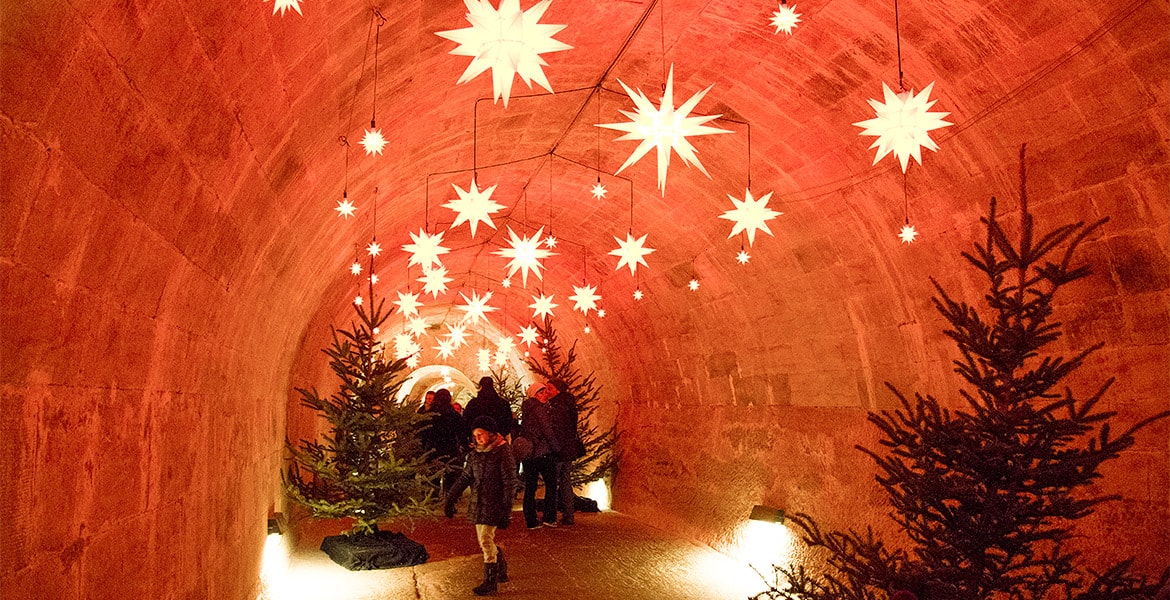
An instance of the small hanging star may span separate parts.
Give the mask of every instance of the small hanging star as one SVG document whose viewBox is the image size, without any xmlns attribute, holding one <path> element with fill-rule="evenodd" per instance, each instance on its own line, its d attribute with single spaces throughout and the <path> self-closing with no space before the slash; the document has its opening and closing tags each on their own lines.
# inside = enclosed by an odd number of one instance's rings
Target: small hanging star
<svg viewBox="0 0 1170 600">
<path fill-rule="evenodd" d="M 411 335 L 407 334 L 399 334 L 395 336 L 395 357 L 398 359 L 405 359 L 420 351 L 421 347 L 416 343 Z"/>
<path fill-rule="evenodd" d="M 420 360 L 420 356 L 417 352 L 405 360 L 406 367 L 413 369 L 418 367 Z"/>
<path fill-rule="evenodd" d="M 356 207 L 348 199 L 344 199 L 338 202 L 338 206 L 334 209 L 340 214 L 338 215 L 347 219 L 355 213 Z"/>
<path fill-rule="evenodd" d="M 876 113 L 876 118 L 852 124 L 864 129 L 859 135 L 878 137 L 869 148 L 878 148 L 873 164 L 891 152 L 898 158 L 903 172 L 907 170 L 909 159 L 912 158 L 921 165 L 921 147 L 937 152 L 938 146 L 930 137 L 929 132 L 953 124 L 942 119 L 951 113 L 928 111 L 938 100 L 928 101 L 934 82 L 926 86 L 920 94 L 916 95 L 912 91 L 896 94 L 883 82 L 884 103 L 873 99 L 867 100 Z"/>
<path fill-rule="evenodd" d="M 700 285 L 698 279 L 692 278 L 688 283 L 688 288 L 692 291 L 697 291 Z"/>
<path fill-rule="evenodd" d="M 403 250 L 411 254 L 408 265 L 420 265 L 425 269 L 432 266 L 441 266 L 440 256 L 448 253 L 449 249 L 441 245 L 444 233 L 440 232 L 433 235 L 428 234 L 425 230 L 420 229 L 418 234 L 409 233 L 413 243 L 401 246 Z"/>
<path fill-rule="evenodd" d="M 371 284 L 377 284 L 379 280 L 378 276 L 375 274 L 371 274 L 369 278 Z"/>
<path fill-rule="evenodd" d="M 604 198 L 607 192 L 607 190 L 603 184 L 602 184 L 599 179 L 593 187 L 591 192 L 593 196 L 596 200 L 600 200 Z"/>
<path fill-rule="evenodd" d="M 779 10 L 773 13 L 771 20 L 771 24 L 776 27 L 776 34 L 783 31 L 790 36 L 794 27 L 801 21 L 800 14 L 795 12 L 795 3 L 790 8 L 784 1 L 778 6 Z"/>
<path fill-rule="evenodd" d="M 585 327 L 584 325 L 583 332 L 585 334 L 589 334 L 591 333 L 591 329 L 587 324 Z"/>
<path fill-rule="evenodd" d="M 597 316 L 600 318 L 604 318 L 606 315 L 606 311 L 603 309 L 599 309 L 597 312 Z"/>
<path fill-rule="evenodd" d="M 412 337 L 418 338 L 425 334 L 428 327 L 428 324 L 426 320 L 420 316 L 410 318 L 406 326 L 407 331 L 411 334 Z"/>
<path fill-rule="evenodd" d="M 548 248 L 555 248 L 557 244 L 557 239 L 550 234 L 544 241 L 545 246 Z"/>
<path fill-rule="evenodd" d="M 915 228 L 907 222 L 897 235 L 903 243 L 913 243 L 918 234 Z"/>
<path fill-rule="evenodd" d="M 361 295 L 355 297 L 353 303 L 358 306 L 361 306 L 363 303 L 363 299 Z"/>
<path fill-rule="evenodd" d="M 498 350 L 494 353 L 494 364 L 499 367 L 504 367 L 507 363 L 508 353 Z"/>
<path fill-rule="evenodd" d="M 507 289 L 511 287 L 511 282 L 510 278 L 505 277 L 501 282 L 501 287 L 505 289 Z"/>
<path fill-rule="evenodd" d="M 416 279 L 424 285 L 423 292 L 431 294 L 434 299 L 440 294 L 448 292 L 447 284 L 454 280 L 448 277 L 446 268 L 440 265 L 439 267 L 432 269 L 423 267 L 423 277 Z"/>
<path fill-rule="evenodd" d="M 737 262 L 742 265 L 747 264 L 751 258 L 749 254 L 745 250 L 741 249 L 738 253 L 736 257 Z"/>
<path fill-rule="evenodd" d="M 274 0 L 273 14 L 275 15 L 279 10 L 279 12 L 283 18 L 286 11 L 290 9 L 295 10 L 298 14 L 303 16 L 299 4 L 300 0 Z"/>
<path fill-rule="evenodd" d="M 526 347 L 530 347 L 532 343 L 537 342 L 539 337 L 539 333 L 535 325 L 531 324 L 522 328 L 518 335 L 522 343 L 526 344 Z"/>
<path fill-rule="evenodd" d="M 453 348 L 457 349 L 466 343 L 466 326 L 459 324 L 455 325 L 447 324 L 448 329 L 447 340 L 451 343 Z"/>
<path fill-rule="evenodd" d="M 350 270 L 351 274 L 355 275 L 359 275 L 361 273 L 362 269 L 361 263 L 356 261 L 351 264 Z"/>
<path fill-rule="evenodd" d="M 461 189 L 458 185 L 451 184 L 459 196 L 459 200 L 452 200 L 442 206 L 456 212 L 457 216 L 450 228 L 450 230 L 465 222 L 469 225 L 472 238 L 476 237 L 477 223 L 482 222 L 494 229 L 497 228 L 489 216 L 505 207 L 491 200 L 491 194 L 497 188 L 496 184 L 481 191 L 473 178 L 468 190 Z"/>
<path fill-rule="evenodd" d="M 375 257 L 379 255 L 382 249 L 380 245 L 375 240 L 367 247 L 367 251 L 369 255 Z"/>
<path fill-rule="evenodd" d="M 542 279 L 541 265 L 540 260 L 547 258 L 554 255 L 551 251 L 539 247 L 540 242 L 543 231 L 543 226 L 531 237 L 517 236 L 509 226 L 508 231 L 510 238 L 510 248 L 498 250 L 494 254 L 510 259 L 508 277 L 512 276 L 517 270 L 521 271 L 523 284 L 526 288 L 527 275 L 530 271 L 536 274 L 538 279 Z"/>
<path fill-rule="evenodd" d="M 419 294 L 397 292 L 398 300 L 394 302 L 399 308 L 399 312 L 407 317 L 411 316 L 418 315 L 418 308 L 422 306 L 422 303 L 418 301 Z"/>
<path fill-rule="evenodd" d="M 488 371 L 491 366 L 491 351 L 486 348 L 482 348 L 477 351 L 477 360 L 479 371 Z"/>
<path fill-rule="evenodd" d="M 376 154 L 381 155 L 384 147 L 387 145 L 387 142 L 383 137 L 380 129 L 373 131 L 367 129 L 360 143 L 365 149 L 368 155 Z"/>
<path fill-rule="evenodd" d="M 471 321 L 473 325 L 482 319 L 486 319 L 486 313 L 498 310 L 496 307 L 488 306 L 487 303 L 492 298 L 492 292 L 488 291 L 481 297 L 473 290 L 470 299 L 460 291 L 460 297 L 464 299 L 465 304 L 455 306 L 466 313 L 461 322 Z"/>
<path fill-rule="evenodd" d="M 528 306 L 534 310 L 533 318 L 538 318 L 544 316 L 553 317 L 553 309 L 560 305 L 552 303 L 554 295 L 550 295 L 546 296 L 541 293 L 540 297 L 533 296 L 534 303 Z"/>
<path fill-rule="evenodd" d="M 784 213 L 767 208 L 767 204 L 773 192 L 770 192 L 758 199 L 754 199 L 748 188 L 742 201 L 728 194 L 735 208 L 723 213 L 719 218 L 734 221 L 735 225 L 728 237 L 729 239 L 740 232 L 746 231 L 750 247 L 754 242 L 754 234 L 758 229 L 773 236 L 766 222 Z"/>
<path fill-rule="evenodd" d="M 636 289 L 633 293 L 633 298 L 640 301 L 644 297 L 644 293 L 639 289 Z"/>
<path fill-rule="evenodd" d="M 602 298 L 595 293 L 597 287 L 586 284 L 585 286 L 574 286 L 575 295 L 568 297 L 575 302 L 574 309 L 582 312 L 587 316 L 589 311 L 597 309 L 597 301 Z"/>
<path fill-rule="evenodd" d="M 628 231 L 626 240 L 624 242 L 620 239 L 614 236 L 615 241 L 619 242 L 619 247 L 608 254 L 620 257 L 620 259 L 615 270 L 619 270 L 624 265 L 628 265 L 632 275 L 634 274 L 638 263 L 648 266 L 643 257 L 656 250 L 652 248 L 648 248 L 643 246 L 648 234 L 644 234 L 641 238 L 634 239 Z"/>
<path fill-rule="evenodd" d="M 449 339 L 443 339 L 445 340 L 440 340 L 438 345 L 432 348 L 437 351 L 440 359 L 446 359 L 452 357 L 455 349 L 456 349 Z"/>
</svg>

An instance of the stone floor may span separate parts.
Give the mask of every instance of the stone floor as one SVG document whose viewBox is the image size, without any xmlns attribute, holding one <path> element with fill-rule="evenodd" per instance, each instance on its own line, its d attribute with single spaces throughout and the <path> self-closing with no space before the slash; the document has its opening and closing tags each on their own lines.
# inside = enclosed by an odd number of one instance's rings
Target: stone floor
<svg viewBox="0 0 1170 600">
<path fill-rule="evenodd" d="M 512 581 L 501 585 L 499 596 L 512 599 L 599 600 L 604 599 L 743 600 L 762 590 L 762 582 L 752 570 L 709 548 L 673 537 L 613 511 L 596 514 L 578 514 L 576 526 L 525 530 L 522 517 L 516 512 L 512 527 L 502 532 L 496 540 L 507 551 Z M 426 546 L 431 558 L 427 563 L 409 568 L 351 572 L 335 564 L 316 548 L 324 536 L 337 531 L 304 531 L 294 550 L 283 555 L 286 560 L 266 559 L 265 578 L 268 585 L 260 597 L 269 600 L 364 600 L 415 599 L 432 600 L 474 597 L 469 590 L 482 579 L 482 562 L 471 525 L 461 517 L 450 520 L 442 519 L 416 521 L 412 529 L 401 530 Z"/>
</svg>

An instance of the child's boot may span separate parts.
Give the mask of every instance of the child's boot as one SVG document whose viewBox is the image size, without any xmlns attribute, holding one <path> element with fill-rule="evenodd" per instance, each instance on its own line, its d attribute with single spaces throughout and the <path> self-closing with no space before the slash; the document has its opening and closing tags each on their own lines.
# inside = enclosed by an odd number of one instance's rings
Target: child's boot
<svg viewBox="0 0 1170 600">
<path fill-rule="evenodd" d="M 498 563 L 484 563 L 484 581 L 472 590 L 475 595 L 479 596 L 494 595 L 497 591 L 497 585 Z"/>
</svg>

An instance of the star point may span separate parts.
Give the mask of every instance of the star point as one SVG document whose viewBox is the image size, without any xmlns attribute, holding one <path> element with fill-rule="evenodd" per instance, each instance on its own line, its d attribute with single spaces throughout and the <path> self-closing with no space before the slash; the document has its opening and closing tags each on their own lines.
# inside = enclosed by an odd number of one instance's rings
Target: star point
<svg viewBox="0 0 1170 600">
<path fill-rule="evenodd" d="M 303 15 L 299 4 L 301 0 L 274 0 L 273 7 L 273 15 L 277 14 L 278 11 L 283 18 L 286 11 L 290 9 L 295 10 L 299 15 Z"/>
</svg>

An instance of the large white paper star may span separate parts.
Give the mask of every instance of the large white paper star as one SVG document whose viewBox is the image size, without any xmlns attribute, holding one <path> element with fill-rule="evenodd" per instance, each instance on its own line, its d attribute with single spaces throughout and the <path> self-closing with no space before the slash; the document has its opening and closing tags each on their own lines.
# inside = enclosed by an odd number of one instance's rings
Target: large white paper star
<svg viewBox="0 0 1170 600">
<path fill-rule="evenodd" d="M 399 308 L 400 313 L 407 317 L 418 314 L 418 308 L 422 306 L 422 303 L 418 301 L 419 294 L 397 292 L 398 300 L 394 302 Z"/>
<path fill-rule="evenodd" d="M 465 222 L 470 226 L 472 238 L 476 237 L 477 223 L 482 222 L 495 229 L 497 228 L 489 216 L 505 206 L 491 200 L 491 196 L 496 186 L 492 186 L 483 190 L 479 189 L 473 178 L 468 190 L 461 189 L 458 185 L 452 184 L 460 199 L 450 201 L 442 206 L 458 213 L 456 218 L 450 227 L 452 229 Z"/>
<path fill-rule="evenodd" d="M 582 312 L 587 316 L 589 311 L 597 308 L 596 301 L 602 298 L 595 293 L 597 287 L 586 285 L 581 287 L 573 286 L 576 293 L 568 298 L 575 303 L 574 309 Z"/>
<path fill-rule="evenodd" d="M 407 367 L 412 369 L 417 368 L 420 362 L 420 353 L 415 353 L 406 359 L 405 363 Z"/>
<path fill-rule="evenodd" d="M 416 343 L 411 335 L 407 334 L 399 334 L 395 336 L 395 359 L 405 359 L 420 351 L 421 347 Z"/>
<path fill-rule="evenodd" d="M 334 208 L 339 214 L 341 216 L 347 219 L 355 213 L 356 207 L 348 199 L 342 198 L 344 199 L 338 202 L 338 206 Z"/>
<path fill-rule="evenodd" d="M 710 176 L 697 157 L 695 149 L 686 138 L 690 136 L 697 136 L 734 132 L 709 126 L 702 125 L 722 115 L 688 116 L 713 85 L 696 94 L 676 109 L 673 104 L 673 68 L 672 64 L 659 109 L 655 108 L 648 98 L 639 90 L 635 92 L 618 80 L 635 105 L 637 112 L 619 111 L 631 120 L 625 123 L 607 124 L 596 124 L 600 127 L 627 132 L 615 140 L 641 140 L 640 144 L 615 174 L 621 173 L 624 169 L 636 162 L 653 148 L 657 148 L 658 187 L 664 196 L 666 176 L 672 149 L 688 165 L 693 165 L 706 175 Z"/>
<path fill-rule="evenodd" d="M 791 36 L 792 31 L 800 21 L 800 13 L 795 13 L 795 3 L 791 6 L 781 3 L 778 11 L 774 12 L 771 20 L 771 24 L 776 27 L 775 35 L 782 31 Z"/>
<path fill-rule="evenodd" d="M 511 338 L 511 336 L 505 334 L 498 337 L 497 342 L 497 351 L 503 353 L 510 353 L 515 347 L 515 343 Z"/>
<path fill-rule="evenodd" d="M 428 325 L 427 321 L 421 316 L 409 318 L 406 327 L 407 331 L 411 334 L 412 337 L 417 338 L 425 335 Z"/>
<path fill-rule="evenodd" d="M 610 251 L 609 254 L 620 257 L 620 259 L 615 270 L 620 270 L 623 265 L 628 266 L 632 275 L 634 274 L 638 263 L 648 266 L 643 257 L 646 255 L 655 251 L 655 249 L 642 246 L 648 234 L 644 234 L 641 238 L 634 239 L 628 231 L 626 240 L 624 241 L 614 236 L 615 241 L 619 242 L 619 248 Z"/>
<path fill-rule="evenodd" d="M 440 266 L 432 269 L 423 267 L 423 277 L 416 279 L 425 286 L 423 288 L 424 293 L 430 293 L 434 299 L 440 294 L 448 292 L 447 284 L 454 280 L 446 276 L 447 272 L 446 267 Z"/>
<path fill-rule="evenodd" d="M 439 359 L 446 359 L 451 357 L 456 349 L 450 339 L 443 339 L 439 341 L 438 345 L 433 347 L 438 353 Z"/>
<path fill-rule="evenodd" d="M 552 303 L 554 295 L 550 295 L 546 296 L 542 294 L 539 297 L 533 296 L 534 303 L 528 306 L 534 310 L 533 318 L 539 318 L 543 316 L 553 316 L 553 309 L 559 305 Z"/>
<path fill-rule="evenodd" d="M 754 242 L 754 235 L 757 230 L 761 230 L 773 236 L 766 222 L 784 213 L 767 208 L 767 204 L 773 192 L 770 192 L 758 199 L 754 199 L 748 188 L 742 201 L 728 194 L 735 208 L 724 213 L 718 217 L 736 222 L 728 237 L 729 239 L 741 231 L 746 231 L 750 247 Z"/>
<path fill-rule="evenodd" d="M 367 155 L 377 154 L 381 156 L 383 148 L 387 145 L 387 141 L 383 137 L 380 129 L 371 131 L 367 129 L 360 143 L 366 151 Z"/>
<path fill-rule="evenodd" d="M 402 246 L 402 250 L 411 254 L 408 265 L 421 265 L 424 270 L 432 266 L 441 266 L 441 262 L 438 257 L 449 252 L 448 248 L 441 246 L 444 233 L 440 232 L 433 235 L 428 234 L 425 230 L 420 229 L 418 235 L 409 233 L 413 243 Z"/>
<path fill-rule="evenodd" d="M 447 325 L 448 329 L 447 339 L 451 342 L 452 346 L 456 349 L 462 346 L 466 343 L 466 334 L 467 336 L 466 326 L 460 324 L 452 325 L 448 323 Z"/>
<path fill-rule="evenodd" d="M 466 313 L 460 322 L 470 321 L 473 325 L 482 319 L 486 319 L 486 313 L 498 310 L 496 307 L 488 306 L 487 303 L 492 298 L 492 292 L 487 290 L 481 298 L 473 289 L 470 299 L 460 291 L 460 297 L 464 299 L 465 304 L 455 306 Z"/>
<path fill-rule="evenodd" d="M 537 342 L 539 337 L 539 333 L 536 326 L 532 324 L 522 328 L 518 335 L 522 343 L 524 343 L 528 348 L 533 343 Z"/>
<path fill-rule="evenodd" d="M 909 160 L 912 156 L 921 166 L 921 147 L 937 152 L 938 146 L 929 136 L 930 131 L 953 124 L 942 119 L 951 113 L 945 112 L 928 112 L 936 101 L 928 101 L 934 82 L 925 87 L 917 96 L 912 91 L 896 94 L 883 82 L 884 103 L 871 99 L 867 100 L 877 115 L 872 119 L 853 124 L 864 129 L 859 135 L 878 137 L 869 149 L 878 148 L 873 165 L 892 151 L 899 160 L 903 173 L 907 170 Z"/>
<path fill-rule="evenodd" d="M 300 0 L 274 0 L 273 14 L 281 13 L 282 18 L 286 11 L 291 8 L 299 14 L 303 16 L 299 4 Z"/>
<path fill-rule="evenodd" d="M 531 88 L 534 81 L 549 92 L 553 91 L 541 68 L 547 64 L 540 54 L 570 49 L 569 45 L 551 38 L 566 26 L 538 23 L 552 0 L 543 0 L 526 11 L 521 11 L 518 0 L 501 0 L 498 10 L 494 9 L 489 0 L 464 0 L 468 12 L 466 18 L 472 27 L 435 33 L 460 45 L 449 54 L 473 57 L 471 62 L 458 80 L 458 84 L 466 83 L 490 68 L 492 72 L 494 101 L 502 99 L 507 107 L 515 74 Z"/>
<path fill-rule="evenodd" d="M 482 348 L 477 351 L 477 361 L 479 370 L 485 372 L 491 368 L 491 351 L 486 348 Z"/>
<path fill-rule="evenodd" d="M 907 223 L 899 232 L 898 236 L 903 243 L 912 243 L 917 237 L 918 233 L 914 227 Z"/>
<path fill-rule="evenodd" d="M 508 353 L 504 352 L 500 350 L 497 350 L 494 355 L 494 363 L 497 367 L 501 367 L 506 366 L 508 357 Z"/>
<path fill-rule="evenodd" d="M 508 277 L 512 276 L 517 270 L 521 271 L 523 284 L 525 288 L 528 271 L 534 272 L 539 280 L 543 278 L 540 270 L 542 266 L 539 261 L 554 255 L 550 250 L 540 247 L 543 226 L 531 237 L 520 237 L 516 235 L 509 225 L 508 232 L 511 238 L 509 242 L 511 246 L 493 253 L 510 259 Z"/>
</svg>

